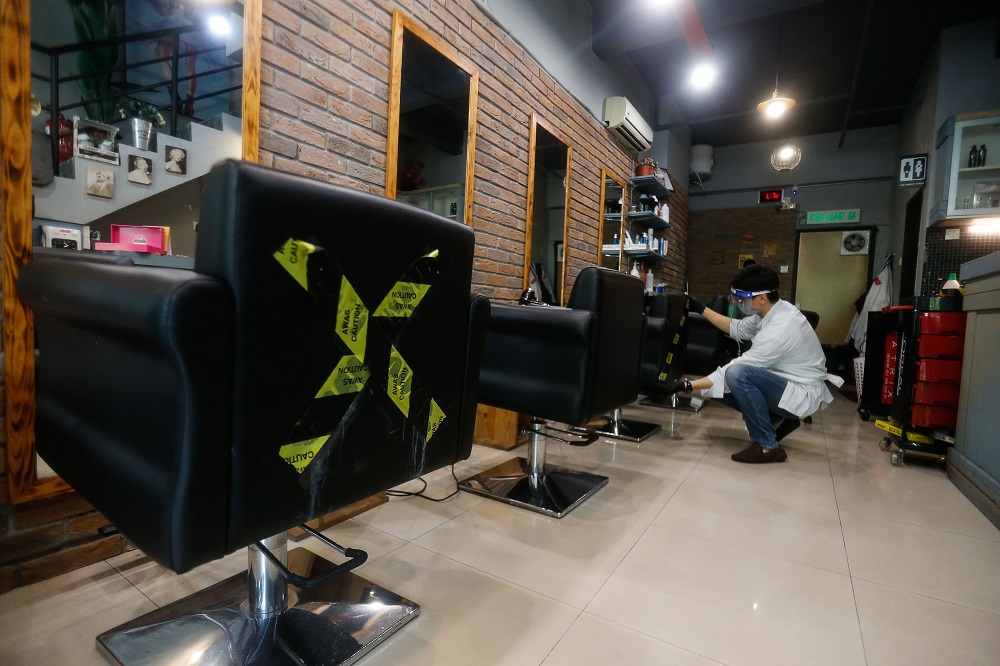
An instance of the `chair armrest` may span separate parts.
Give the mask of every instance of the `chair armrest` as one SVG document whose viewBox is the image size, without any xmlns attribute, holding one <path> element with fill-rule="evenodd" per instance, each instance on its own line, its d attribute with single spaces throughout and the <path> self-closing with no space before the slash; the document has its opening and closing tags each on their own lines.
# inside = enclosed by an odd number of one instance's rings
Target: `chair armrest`
<svg viewBox="0 0 1000 666">
<path fill-rule="evenodd" d="M 597 317 L 592 311 L 553 307 L 535 307 L 492 305 L 489 326 L 480 374 L 480 402 L 565 423 L 579 424 L 585 421 L 584 408 L 590 402 L 585 387 L 591 386 L 586 373 L 592 369 L 596 348 Z"/>
<path fill-rule="evenodd" d="M 226 554 L 232 413 L 233 371 L 232 367 L 233 307 L 229 290 L 220 281 L 191 271 L 40 258 L 26 264 L 17 283 L 20 295 L 34 313 L 39 351 L 37 366 L 37 449 L 50 465 L 153 559 L 178 572 Z"/>
</svg>

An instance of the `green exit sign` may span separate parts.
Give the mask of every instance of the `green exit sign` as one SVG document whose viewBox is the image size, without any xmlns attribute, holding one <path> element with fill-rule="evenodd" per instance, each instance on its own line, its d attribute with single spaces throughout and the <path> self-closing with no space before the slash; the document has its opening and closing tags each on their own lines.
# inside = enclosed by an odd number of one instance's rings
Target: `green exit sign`
<svg viewBox="0 0 1000 666">
<path fill-rule="evenodd" d="M 850 224 L 860 222 L 861 216 L 860 209 L 846 209 L 842 210 L 814 211 L 807 213 L 807 224 Z"/>
</svg>

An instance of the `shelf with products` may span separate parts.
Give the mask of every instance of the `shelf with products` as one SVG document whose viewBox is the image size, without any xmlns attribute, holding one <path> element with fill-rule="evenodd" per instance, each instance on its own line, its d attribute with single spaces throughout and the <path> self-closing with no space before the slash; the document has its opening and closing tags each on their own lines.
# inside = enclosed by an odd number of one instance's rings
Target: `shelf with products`
<svg viewBox="0 0 1000 666">
<path fill-rule="evenodd" d="M 632 177 L 629 182 L 630 198 L 629 196 L 630 210 L 626 213 L 623 228 L 625 239 L 624 254 L 631 260 L 636 260 L 644 264 L 657 264 L 665 261 L 668 250 L 667 238 L 656 235 L 670 228 L 669 211 L 666 200 L 672 193 L 669 178 L 664 170 L 657 170 L 653 175 Z"/>
<path fill-rule="evenodd" d="M 984 214 L 1000 216 L 1000 116 L 994 113 L 992 115 L 955 120 L 950 151 L 950 167 L 947 171 L 946 208 L 945 216 L 949 218 L 976 217 Z"/>
</svg>

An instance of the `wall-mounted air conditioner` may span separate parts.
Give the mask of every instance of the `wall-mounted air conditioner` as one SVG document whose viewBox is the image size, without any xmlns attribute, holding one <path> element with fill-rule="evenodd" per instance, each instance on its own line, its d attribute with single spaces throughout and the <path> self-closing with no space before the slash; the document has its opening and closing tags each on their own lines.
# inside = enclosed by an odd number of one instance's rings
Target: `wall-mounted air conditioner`
<svg viewBox="0 0 1000 666">
<path fill-rule="evenodd" d="M 608 127 L 623 143 L 636 152 L 641 152 L 646 150 L 652 145 L 653 133 L 650 127 L 625 97 L 609 97 L 604 100 L 603 111 L 603 120 Z"/>
</svg>

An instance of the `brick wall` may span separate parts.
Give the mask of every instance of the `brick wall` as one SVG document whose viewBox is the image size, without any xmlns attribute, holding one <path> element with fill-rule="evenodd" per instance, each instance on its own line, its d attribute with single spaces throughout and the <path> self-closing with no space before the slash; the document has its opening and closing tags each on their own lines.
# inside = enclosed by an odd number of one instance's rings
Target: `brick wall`
<svg viewBox="0 0 1000 666">
<path fill-rule="evenodd" d="M 298 0 L 269 0 L 264 4 L 261 130 L 261 163 L 375 193 L 384 193 L 392 10 L 397 6 L 480 67 L 473 224 L 478 240 L 473 280 L 476 291 L 498 301 L 513 301 L 522 290 L 530 113 L 535 113 L 573 146 L 569 212 L 568 281 L 570 288 L 580 270 L 595 263 L 600 217 L 600 175 L 602 166 L 625 176 L 632 174 L 631 157 L 593 116 L 539 67 L 523 49 L 468 1 L 391 2 L 386 0 L 335 0 L 318 7 Z M 671 262 L 659 268 L 657 278 L 681 286 L 686 242 L 686 193 L 678 192 L 672 199 Z"/>
<path fill-rule="evenodd" d="M 687 268 L 691 295 L 706 302 L 718 294 L 727 294 L 731 277 L 739 270 L 739 255 L 752 255 L 756 262 L 767 266 L 779 273 L 779 292 L 782 297 L 790 300 L 795 267 L 796 220 L 797 210 L 777 212 L 772 206 L 706 211 L 694 211 L 690 213 L 690 224 L 687 230 L 689 246 Z M 790 267 L 788 274 L 781 274 L 778 268 L 783 265 Z M 765 249 L 777 251 L 772 257 L 764 257 Z"/>
</svg>

